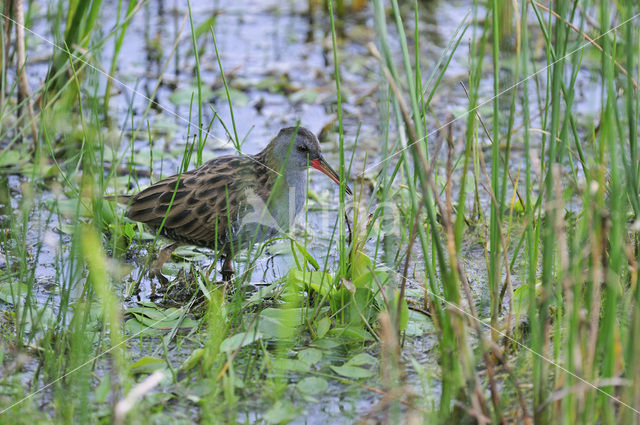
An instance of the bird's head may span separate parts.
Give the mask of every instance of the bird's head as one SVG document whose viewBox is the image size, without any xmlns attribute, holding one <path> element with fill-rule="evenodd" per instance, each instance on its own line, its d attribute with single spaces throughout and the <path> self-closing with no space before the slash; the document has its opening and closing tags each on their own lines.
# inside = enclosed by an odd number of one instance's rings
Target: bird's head
<svg viewBox="0 0 640 425">
<path fill-rule="evenodd" d="M 272 154 L 272 158 L 282 166 L 286 160 L 285 170 L 292 170 L 301 171 L 306 169 L 309 165 L 317 169 L 339 184 L 339 175 L 327 162 L 322 155 L 318 139 L 314 133 L 303 127 L 288 127 L 282 129 L 276 137 L 270 144 Z M 346 186 L 346 193 L 351 195 L 352 193 L 350 188 Z"/>
</svg>

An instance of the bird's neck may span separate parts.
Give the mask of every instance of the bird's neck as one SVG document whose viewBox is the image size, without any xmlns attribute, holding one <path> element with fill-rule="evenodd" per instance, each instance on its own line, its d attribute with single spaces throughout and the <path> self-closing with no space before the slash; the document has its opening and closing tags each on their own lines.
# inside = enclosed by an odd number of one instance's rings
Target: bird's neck
<svg viewBox="0 0 640 425">
<path fill-rule="evenodd" d="M 268 201 L 268 208 L 276 220 L 284 229 L 288 229 L 295 217 L 303 207 L 306 195 L 306 176 L 305 171 L 295 167 L 282 167 L 280 164 L 281 161 L 274 157 L 273 152 L 268 145 L 264 150 L 255 156 L 256 162 L 262 165 L 258 169 L 258 173 L 267 173 L 267 187 L 262 188 L 266 197 L 270 198 Z"/>
</svg>

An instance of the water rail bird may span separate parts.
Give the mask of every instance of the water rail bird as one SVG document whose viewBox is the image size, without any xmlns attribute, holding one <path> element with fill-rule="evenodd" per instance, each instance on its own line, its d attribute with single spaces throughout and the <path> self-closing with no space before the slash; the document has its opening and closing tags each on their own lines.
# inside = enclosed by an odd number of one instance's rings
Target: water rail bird
<svg viewBox="0 0 640 425">
<path fill-rule="evenodd" d="M 128 203 L 127 218 L 144 223 L 152 230 L 176 242 L 159 253 L 154 271 L 159 277 L 162 265 L 180 244 L 189 244 L 213 249 L 224 257 L 222 276 L 226 282 L 233 276 L 233 257 L 239 250 L 267 240 L 289 229 L 304 204 L 307 195 L 305 174 L 309 165 L 319 170 L 339 185 L 339 176 L 323 157 L 318 139 L 315 134 L 303 127 L 288 127 L 281 130 L 262 151 L 255 155 L 225 155 L 208 161 L 196 169 L 171 176 L 155 183 L 132 196 L 117 197 L 119 201 Z M 352 195 L 350 188 L 345 186 L 346 193 Z"/>
</svg>

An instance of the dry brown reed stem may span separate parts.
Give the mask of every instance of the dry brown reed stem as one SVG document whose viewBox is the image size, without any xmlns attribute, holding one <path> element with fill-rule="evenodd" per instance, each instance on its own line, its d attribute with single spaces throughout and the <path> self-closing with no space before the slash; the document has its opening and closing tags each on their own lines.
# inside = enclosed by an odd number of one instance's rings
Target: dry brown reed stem
<svg viewBox="0 0 640 425">
<path fill-rule="evenodd" d="M 400 353 L 400 348 L 397 331 L 397 327 L 392 323 L 391 317 L 388 311 L 383 311 L 379 313 L 380 333 L 380 339 L 382 359 L 381 369 L 382 381 L 383 385 L 389 390 L 395 389 L 399 384 L 403 374 L 402 367 L 399 361 Z"/>
<path fill-rule="evenodd" d="M 26 106 L 30 123 L 33 141 L 34 150 L 38 140 L 33 107 L 31 103 L 29 87 L 26 72 L 25 38 L 24 29 L 24 12 L 22 0 L 14 0 L 13 4 L 14 8 L 14 15 L 16 23 L 15 27 L 16 31 L 17 74 L 18 78 L 18 105 Z M 18 119 L 24 114 L 18 111 Z M 20 107 L 17 111 L 23 110 Z"/>
<path fill-rule="evenodd" d="M 402 382 L 406 376 L 400 360 L 401 351 L 396 328 L 388 311 L 382 311 L 378 318 L 380 324 L 381 370 L 382 382 L 386 390 L 381 390 L 363 385 L 362 387 L 378 394 L 382 395 L 382 399 L 371 408 L 361 419 L 358 423 L 370 423 L 369 420 L 374 420 L 374 423 L 389 424 L 396 424 L 398 418 L 394 418 L 391 414 L 392 403 L 400 403 L 412 409 L 407 414 L 408 418 L 416 418 L 415 412 L 427 413 L 413 404 L 413 400 L 416 395 L 410 388 L 404 386 Z M 409 423 L 407 418 L 401 423 Z"/>
<path fill-rule="evenodd" d="M 537 1 L 533 0 L 532 3 L 536 6 L 542 9 L 551 14 L 558 19 L 562 20 L 564 23 L 577 33 L 581 35 L 584 39 L 595 47 L 602 52 L 603 50 L 601 46 L 597 42 L 591 38 L 585 33 L 581 31 L 574 25 L 562 17 L 557 14 L 556 12 L 551 10 L 546 6 L 542 4 Z M 628 74 L 627 70 L 620 64 L 614 60 L 614 63 L 616 66 L 624 76 L 627 76 Z M 631 78 L 634 88 L 638 91 L 638 85 L 635 79 Z M 612 58 L 609 54 L 609 59 L 613 59 Z"/>
<path fill-rule="evenodd" d="M 9 18 L 11 14 L 12 4 L 12 0 L 5 0 L 3 4 L 2 12 L 5 18 L 2 23 L 2 29 L 1 27 L 3 44 L 0 48 L 0 78 L 5 78 L 5 72 L 7 68 L 8 57 L 8 53 L 10 46 L 10 41 L 11 19 Z M 0 109 L 4 107 L 5 95 L 4 90 L 0 90 Z"/>
</svg>

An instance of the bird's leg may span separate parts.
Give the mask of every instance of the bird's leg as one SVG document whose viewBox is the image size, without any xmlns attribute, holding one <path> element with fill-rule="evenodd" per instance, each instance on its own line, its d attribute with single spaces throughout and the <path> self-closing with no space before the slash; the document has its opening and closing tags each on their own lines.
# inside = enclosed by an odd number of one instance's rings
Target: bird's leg
<svg viewBox="0 0 640 425">
<path fill-rule="evenodd" d="M 169 282 L 167 279 L 161 272 L 162 266 L 170 259 L 171 255 L 180 245 L 179 243 L 174 243 L 162 249 L 159 254 L 153 266 L 150 271 L 150 275 L 157 277 L 160 282 L 165 285 Z"/>
<path fill-rule="evenodd" d="M 234 273 L 234 272 L 232 260 L 232 256 L 231 254 L 227 254 L 223 263 L 222 270 L 221 269 L 222 274 L 222 278 L 224 282 L 230 282 Z"/>
</svg>

